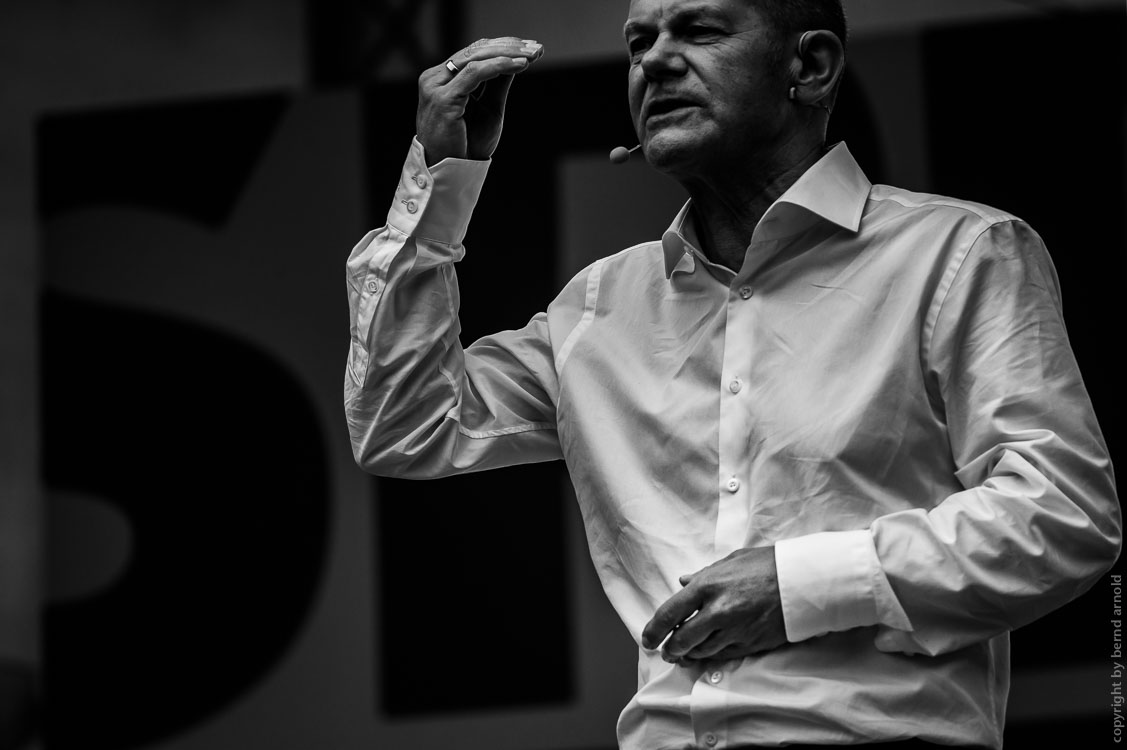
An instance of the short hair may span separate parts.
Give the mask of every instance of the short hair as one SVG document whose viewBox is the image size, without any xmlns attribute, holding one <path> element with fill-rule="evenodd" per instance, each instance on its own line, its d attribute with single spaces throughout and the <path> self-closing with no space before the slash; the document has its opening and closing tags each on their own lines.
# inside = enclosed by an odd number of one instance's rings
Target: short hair
<svg viewBox="0 0 1127 750">
<path fill-rule="evenodd" d="M 841 0 L 750 0 L 753 4 L 774 27 L 775 42 L 779 53 L 783 54 L 787 37 L 807 30 L 826 29 L 836 34 L 840 40 L 844 50 L 847 44 L 848 29 Z"/>
</svg>

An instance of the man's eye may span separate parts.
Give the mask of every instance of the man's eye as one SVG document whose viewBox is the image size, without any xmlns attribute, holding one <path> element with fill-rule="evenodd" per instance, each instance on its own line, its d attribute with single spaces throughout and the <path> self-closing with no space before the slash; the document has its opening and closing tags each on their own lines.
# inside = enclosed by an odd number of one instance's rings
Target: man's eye
<svg viewBox="0 0 1127 750">
<path fill-rule="evenodd" d="M 713 36 L 719 33 L 719 30 L 712 27 L 698 25 L 694 25 L 686 29 L 687 36 L 695 38 Z"/>
<path fill-rule="evenodd" d="M 650 42 L 649 38 L 639 37 L 628 41 L 628 47 L 629 53 L 632 58 L 636 58 L 645 52 L 650 46 Z"/>
</svg>

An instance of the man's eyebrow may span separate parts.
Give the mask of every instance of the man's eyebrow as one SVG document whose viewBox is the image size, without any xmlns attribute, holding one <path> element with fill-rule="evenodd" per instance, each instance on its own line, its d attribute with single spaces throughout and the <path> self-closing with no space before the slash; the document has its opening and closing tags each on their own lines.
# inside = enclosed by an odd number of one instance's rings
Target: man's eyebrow
<svg viewBox="0 0 1127 750">
<path fill-rule="evenodd" d="M 633 33 L 639 30 L 651 27 L 653 25 L 648 23 L 632 20 L 628 20 L 623 27 L 623 34 L 624 38 L 628 38 Z"/>
</svg>

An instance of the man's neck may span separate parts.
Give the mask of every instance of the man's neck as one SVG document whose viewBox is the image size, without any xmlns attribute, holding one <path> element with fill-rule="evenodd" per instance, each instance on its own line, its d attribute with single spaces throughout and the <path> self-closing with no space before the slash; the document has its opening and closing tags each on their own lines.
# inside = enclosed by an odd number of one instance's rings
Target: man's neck
<svg viewBox="0 0 1127 750">
<path fill-rule="evenodd" d="M 823 147 L 818 145 L 793 156 L 784 155 L 781 159 L 749 166 L 746 172 L 727 174 L 718 180 L 695 180 L 685 184 L 692 201 L 696 231 L 704 253 L 710 260 L 738 272 L 742 266 L 754 229 L 768 208 L 808 169 L 824 155 Z"/>
</svg>

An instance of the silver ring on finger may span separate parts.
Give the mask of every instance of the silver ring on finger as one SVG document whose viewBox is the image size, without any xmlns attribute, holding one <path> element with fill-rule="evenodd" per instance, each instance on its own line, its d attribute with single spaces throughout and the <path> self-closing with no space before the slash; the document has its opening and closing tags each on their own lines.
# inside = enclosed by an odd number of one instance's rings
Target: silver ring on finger
<svg viewBox="0 0 1127 750">
<path fill-rule="evenodd" d="M 452 74 L 456 75 L 461 69 L 451 60 L 448 59 L 445 64 L 446 69 Z"/>
</svg>

